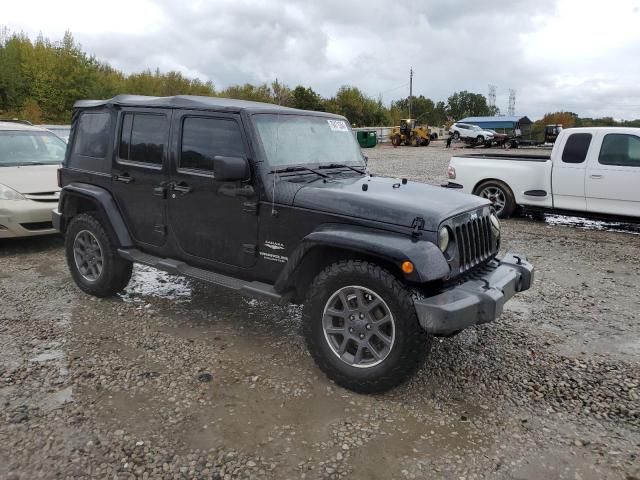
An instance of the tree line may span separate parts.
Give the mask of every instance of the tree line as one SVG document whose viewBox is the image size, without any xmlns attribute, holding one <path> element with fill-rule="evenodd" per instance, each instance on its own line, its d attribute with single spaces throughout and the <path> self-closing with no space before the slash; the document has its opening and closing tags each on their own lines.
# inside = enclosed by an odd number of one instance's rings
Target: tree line
<svg viewBox="0 0 640 480">
<path fill-rule="evenodd" d="M 292 88 L 276 80 L 272 83 L 235 85 L 219 90 L 209 81 L 188 78 L 176 71 L 165 72 L 146 70 L 138 73 L 126 74 L 86 53 L 68 31 L 60 41 L 52 41 L 41 36 L 33 40 L 23 33 L 12 33 L 6 28 L 0 28 L 0 118 L 20 118 L 36 123 L 66 123 L 70 121 L 73 103 L 79 99 L 102 99 L 125 93 L 156 96 L 185 95 L 216 96 L 272 103 L 301 109 L 331 112 L 346 116 L 354 126 L 381 126 L 398 125 L 401 118 L 415 118 L 421 123 L 441 126 L 468 116 L 496 115 L 500 113 L 496 107 L 489 107 L 485 95 L 464 91 L 454 93 L 445 101 L 435 101 L 422 95 L 404 98 L 385 105 L 380 98 L 372 98 L 355 86 L 347 85 L 340 87 L 334 96 L 324 98 L 310 87 L 299 85 Z M 542 119 L 547 123 L 561 123 L 573 119 L 573 123 L 609 121 L 614 119 L 580 119 L 574 114 L 568 117 L 561 115 L 568 112 L 557 112 Z M 553 122 L 553 115 L 560 116 L 564 121 Z"/>
</svg>

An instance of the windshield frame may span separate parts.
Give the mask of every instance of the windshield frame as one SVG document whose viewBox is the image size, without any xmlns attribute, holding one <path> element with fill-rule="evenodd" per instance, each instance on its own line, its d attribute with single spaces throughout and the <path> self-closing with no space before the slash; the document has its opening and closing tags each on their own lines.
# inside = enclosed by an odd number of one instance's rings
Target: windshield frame
<svg viewBox="0 0 640 480">
<path fill-rule="evenodd" d="M 299 166 L 313 169 L 332 164 L 342 164 L 366 169 L 367 164 L 363 153 L 358 143 L 350 124 L 346 118 L 338 115 L 328 115 L 322 112 L 305 111 L 289 112 L 265 111 L 251 113 L 249 117 L 251 128 L 256 141 L 259 158 L 267 167 L 267 172 L 286 168 Z M 282 117 L 286 116 L 293 117 L 311 117 L 328 120 L 342 120 L 346 125 L 348 130 L 347 134 L 350 135 L 356 149 L 359 154 L 358 161 L 343 162 L 336 159 L 328 159 L 324 161 L 312 163 L 308 163 L 302 162 L 286 164 L 272 164 L 269 159 L 257 122 L 257 117 L 266 115 L 276 117 Z"/>
<path fill-rule="evenodd" d="M 67 147 L 67 143 L 62 139 L 53 133 L 47 130 L 23 130 L 0 130 L 0 144 L 2 141 L 2 137 L 12 135 L 38 137 L 45 137 L 50 138 L 53 143 L 59 142 L 60 145 L 63 151 L 62 157 L 58 160 L 53 161 L 34 158 L 30 161 L 18 161 L 20 160 L 6 162 L 0 157 L 0 168 L 5 167 L 28 166 L 59 165 L 64 162 L 65 154 Z"/>
</svg>

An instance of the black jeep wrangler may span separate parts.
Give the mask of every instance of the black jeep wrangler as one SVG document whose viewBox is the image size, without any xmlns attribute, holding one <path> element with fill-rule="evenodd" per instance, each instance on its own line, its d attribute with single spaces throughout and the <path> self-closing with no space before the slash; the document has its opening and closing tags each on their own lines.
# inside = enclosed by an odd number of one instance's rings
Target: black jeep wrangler
<svg viewBox="0 0 640 480">
<path fill-rule="evenodd" d="M 469 326 L 496 320 L 509 297 L 530 287 L 534 268 L 521 256 L 508 254 L 499 261 L 500 226 L 487 200 L 420 183 L 371 175 L 347 120 L 342 116 L 220 98 L 180 96 L 166 97 L 118 96 L 110 100 L 82 101 L 75 104 L 70 140 L 60 178 L 62 190 L 53 218 L 55 227 L 66 234 L 66 256 L 73 279 L 83 291 L 103 298 L 121 291 L 130 280 L 133 261 L 270 300 L 304 303 L 303 329 L 310 352 L 321 369 L 338 384 L 359 392 L 380 392 L 399 384 L 425 360 L 432 336 L 450 336 Z"/>
</svg>

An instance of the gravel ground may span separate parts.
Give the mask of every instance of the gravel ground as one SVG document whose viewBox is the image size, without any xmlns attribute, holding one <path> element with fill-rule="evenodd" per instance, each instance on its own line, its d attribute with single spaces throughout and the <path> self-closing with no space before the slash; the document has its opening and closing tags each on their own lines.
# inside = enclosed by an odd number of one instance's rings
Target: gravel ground
<svg viewBox="0 0 640 480">
<path fill-rule="evenodd" d="M 534 287 L 508 303 L 501 320 L 437 342 L 428 362 L 411 382 L 381 396 L 361 396 L 336 387 L 319 372 L 306 352 L 299 333 L 300 307 L 281 307 L 241 297 L 213 287 L 137 266 L 132 282 L 121 297 L 101 300 L 84 295 L 71 283 L 58 237 L 0 241 L 0 472 L 0 478 L 268 478 L 370 478 L 640 479 L 640 338 L 638 285 L 640 228 L 551 216 L 543 221 L 522 217 L 503 222 L 505 249 L 525 251 L 538 270 Z M 438 184 L 444 181 L 449 152 L 436 141 L 430 147 L 379 147 L 367 151 L 372 171 Z"/>
</svg>

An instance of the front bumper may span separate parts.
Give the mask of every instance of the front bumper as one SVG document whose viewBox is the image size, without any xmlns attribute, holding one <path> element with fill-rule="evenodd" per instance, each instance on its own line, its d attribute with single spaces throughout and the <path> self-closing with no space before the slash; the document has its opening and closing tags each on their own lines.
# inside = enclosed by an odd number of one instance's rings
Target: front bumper
<svg viewBox="0 0 640 480">
<path fill-rule="evenodd" d="M 30 200 L 20 200 L 18 201 L 0 201 L 0 238 L 4 238 L 23 237 L 41 235 L 57 233 L 52 224 L 51 207 L 53 202 L 38 202 Z"/>
<path fill-rule="evenodd" d="M 414 303 L 420 324 L 426 331 L 434 335 L 447 336 L 474 325 L 486 323 L 496 320 L 502 313 L 505 302 L 518 292 L 529 289 L 534 278 L 534 267 L 526 261 L 526 257 L 509 252 L 502 260 L 493 260 L 487 265 L 486 274 L 474 275 L 472 279 L 432 297 L 415 299 Z"/>
</svg>

